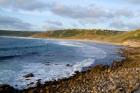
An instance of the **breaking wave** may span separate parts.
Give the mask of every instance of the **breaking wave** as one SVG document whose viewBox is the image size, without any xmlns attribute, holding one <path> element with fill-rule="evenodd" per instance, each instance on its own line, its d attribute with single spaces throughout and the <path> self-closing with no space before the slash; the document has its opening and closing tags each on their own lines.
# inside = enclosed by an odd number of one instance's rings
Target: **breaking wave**
<svg viewBox="0 0 140 93">
<path fill-rule="evenodd" d="M 88 67 L 95 65 L 97 59 L 98 60 L 103 60 L 110 57 L 110 61 L 115 59 L 111 56 L 108 54 L 114 52 L 108 51 L 107 53 L 107 49 L 100 47 L 100 45 L 91 45 L 89 44 L 76 41 L 58 40 L 38 39 L 27 38 L 19 37 L 0 37 L 0 84 L 8 84 L 13 86 L 16 88 L 21 89 L 35 86 L 37 82 L 37 80 L 41 79 L 42 84 L 43 83 L 47 81 L 51 81 L 61 79 L 66 77 L 67 78 L 74 75 L 76 71 L 80 72 L 84 70 L 88 69 Z M 35 76 L 26 78 L 25 75 L 26 75 L 30 73 L 31 73 Z M 112 49 L 116 49 L 114 48 L 112 47 Z"/>
</svg>

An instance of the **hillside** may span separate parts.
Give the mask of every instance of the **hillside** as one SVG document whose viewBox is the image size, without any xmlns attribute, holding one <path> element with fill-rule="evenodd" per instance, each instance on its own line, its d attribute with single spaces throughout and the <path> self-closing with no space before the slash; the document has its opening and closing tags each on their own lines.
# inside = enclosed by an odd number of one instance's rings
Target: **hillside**
<svg viewBox="0 0 140 93">
<path fill-rule="evenodd" d="M 33 35 L 33 37 L 49 38 L 60 38 L 75 39 L 100 39 L 104 40 L 105 38 L 105 40 L 113 36 L 115 36 L 119 34 L 123 33 L 125 32 L 119 31 L 104 30 L 91 30 L 77 29 L 70 29 L 66 30 L 63 30 L 49 31 L 46 32 Z"/>
<path fill-rule="evenodd" d="M 40 32 L 36 32 L 26 31 L 12 31 L 4 30 L 0 30 L 0 36 L 20 36 L 24 37 L 31 36 L 34 34 L 38 34 Z"/>
<path fill-rule="evenodd" d="M 69 30 L 71 29 L 67 30 L 63 30 L 49 31 L 37 34 L 34 34 L 33 37 L 46 38 L 52 38 L 67 39 L 82 39 L 95 40 L 108 42 L 117 43 L 121 43 L 127 45 L 140 46 L 140 30 L 131 31 L 125 32 L 127 31 L 120 31 L 104 30 L 100 30 L 92 29 L 94 30 L 74 29 Z"/>
<path fill-rule="evenodd" d="M 113 39 L 116 39 L 118 41 L 126 41 L 131 40 L 136 41 L 140 41 L 140 30 L 135 30 L 137 31 L 130 31 L 126 33 L 123 33 L 119 35 L 114 36 Z"/>
<path fill-rule="evenodd" d="M 126 31 L 120 31 L 104 30 L 83 30 L 77 29 L 74 29 L 70 30 L 64 30 L 50 31 L 37 34 L 33 35 L 33 37 L 49 38 L 58 38 L 73 39 L 88 39 L 93 40 L 91 39 L 98 40 L 108 41 L 115 42 L 113 41 L 118 42 L 122 42 L 126 41 L 131 40 L 139 41 L 140 39 L 140 30 L 132 31 L 124 32 Z"/>
</svg>

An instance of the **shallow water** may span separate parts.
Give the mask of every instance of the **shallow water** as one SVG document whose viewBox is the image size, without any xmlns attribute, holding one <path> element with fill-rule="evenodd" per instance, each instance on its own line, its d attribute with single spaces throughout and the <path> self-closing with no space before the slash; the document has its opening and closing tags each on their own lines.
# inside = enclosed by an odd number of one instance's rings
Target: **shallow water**
<svg viewBox="0 0 140 93">
<path fill-rule="evenodd" d="M 75 72 L 76 71 L 81 71 L 86 67 L 93 66 L 97 64 L 111 64 L 113 60 L 117 60 L 121 58 L 118 54 L 117 50 L 121 47 L 111 45 L 94 43 L 65 40 L 58 40 L 38 39 L 27 38 L 9 37 L 0 37 L 0 84 L 8 84 L 15 87 L 16 88 L 21 89 L 34 86 L 38 79 L 41 79 L 42 84 L 46 81 L 55 80 L 66 77 L 72 76 Z M 23 76 L 33 72 L 34 75 L 35 76 L 27 80 L 24 76 L 23 78 Z M 35 82 L 32 84 L 30 83 Z"/>
</svg>

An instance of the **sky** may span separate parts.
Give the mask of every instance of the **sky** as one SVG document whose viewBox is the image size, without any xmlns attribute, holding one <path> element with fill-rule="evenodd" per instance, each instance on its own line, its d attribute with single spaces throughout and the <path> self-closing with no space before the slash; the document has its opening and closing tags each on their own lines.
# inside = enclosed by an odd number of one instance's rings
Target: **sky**
<svg viewBox="0 0 140 93">
<path fill-rule="evenodd" d="M 103 29 L 124 30 L 132 30 L 139 29 L 140 27 L 140 0 L 0 0 L 0 29 L 13 30 L 35 31 L 45 31 L 49 30 L 66 29 Z"/>
</svg>

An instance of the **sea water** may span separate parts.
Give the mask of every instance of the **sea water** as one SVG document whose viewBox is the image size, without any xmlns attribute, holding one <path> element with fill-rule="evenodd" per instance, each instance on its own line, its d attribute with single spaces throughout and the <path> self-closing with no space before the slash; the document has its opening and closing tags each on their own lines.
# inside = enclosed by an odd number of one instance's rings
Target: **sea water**
<svg viewBox="0 0 140 93">
<path fill-rule="evenodd" d="M 8 84 L 16 88 L 21 89 L 35 86 L 37 81 L 40 79 L 42 84 L 43 82 L 50 81 L 60 79 L 74 75 L 76 71 L 81 71 L 90 66 L 94 66 L 98 64 L 105 64 L 109 65 L 114 61 L 112 60 L 117 60 L 121 58 L 118 54 L 119 46 L 115 46 L 106 44 L 101 44 L 88 42 L 84 42 L 68 40 L 60 40 L 38 39 L 29 38 L 13 37 L 0 37 L 0 84 Z M 30 73 L 31 73 L 35 76 L 28 78 L 28 79 L 24 77 L 26 75 Z"/>
</svg>

